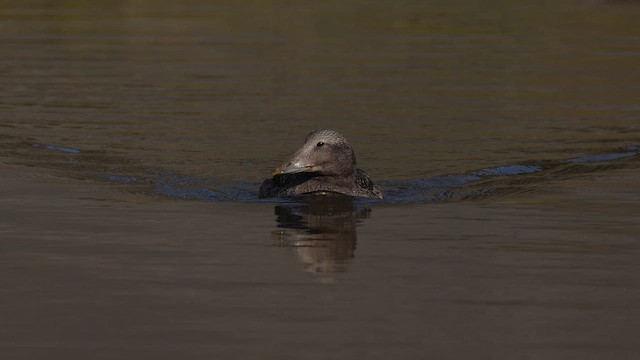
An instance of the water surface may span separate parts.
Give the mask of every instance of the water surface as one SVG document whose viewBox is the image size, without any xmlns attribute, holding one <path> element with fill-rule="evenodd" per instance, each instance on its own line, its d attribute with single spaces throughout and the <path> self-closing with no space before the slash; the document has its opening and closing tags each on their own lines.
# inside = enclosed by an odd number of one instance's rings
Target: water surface
<svg viewBox="0 0 640 360">
<path fill-rule="evenodd" d="M 192 1 L 175 3 L 133 1 L 93 4 L 70 1 L 0 2 L 0 310 L 0 353 L 3 358 L 206 358 L 351 359 L 426 358 L 633 359 L 639 354 L 640 316 L 640 191 L 640 67 L 640 7 L 634 1 L 408 1 L 255 2 L 251 3 Z M 379 182 L 388 197 L 383 201 L 352 199 L 257 200 L 257 188 L 270 170 L 293 153 L 309 131 L 334 127 L 352 141 L 360 166 Z"/>
</svg>

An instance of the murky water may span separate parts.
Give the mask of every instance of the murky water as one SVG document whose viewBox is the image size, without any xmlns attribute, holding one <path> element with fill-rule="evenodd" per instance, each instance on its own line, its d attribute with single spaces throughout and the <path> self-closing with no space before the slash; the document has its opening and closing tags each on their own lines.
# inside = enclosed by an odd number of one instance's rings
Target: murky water
<svg viewBox="0 0 640 360">
<path fill-rule="evenodd" d="M 94 4 L 70 1 L 0 2 L 0 355 L 4 358 L 277 358 L 281 359 L 428 358 L 633 359 L 640 353 L 640 190 L 640 6 L 634 1 L 475 2 L 471 1 L 332 2 L 312 3 L 263 2 L 244 4 L 192 0 L 180 3 L 135 1 Z M 387 195 L 384 201 L 333 199 L 257 200 L 257 187 L 272 169 L 295 151 L 309 131 L 333 127 L 348 137 L 355 148 L 359 166 L 377 180 Z"/>
</svg>

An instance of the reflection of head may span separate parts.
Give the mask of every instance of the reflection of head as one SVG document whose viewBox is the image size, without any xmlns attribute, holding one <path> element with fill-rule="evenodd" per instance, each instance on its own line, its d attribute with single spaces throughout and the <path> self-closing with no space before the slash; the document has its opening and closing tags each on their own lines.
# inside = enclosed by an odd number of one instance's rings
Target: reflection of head
<svg viewBox="0 0 640 360">
<path fill-rule="evenodd" d="M 285 229 L 278 232 L 280 246 L 293 248 L 298 258 L 304 263 L 306 271 L 315 272 L 342 272 L 346 270 L 346 265 L 354 256 L 357 236 L 356 231 L 356 220 L 369 217 L 371 210 L 363 207 L 357 209 L 351 198 L 339 196 L 329 196 L 317 197 L 303 198 L 301 203 L 275 206 L 275 212 L 277 216 L 278 227 Z"/>
</svg>

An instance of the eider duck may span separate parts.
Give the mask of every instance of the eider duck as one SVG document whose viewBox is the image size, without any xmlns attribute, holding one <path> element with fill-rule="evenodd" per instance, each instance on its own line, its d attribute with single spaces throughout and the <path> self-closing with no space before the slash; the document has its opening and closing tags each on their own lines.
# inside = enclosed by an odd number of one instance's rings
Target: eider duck
<svg viewBox="0 0 640 360">
<path fill-rule="evenodd" d="M 311 133 L 306 137 L 304 145 L 295 153 L 291 159 L 272 171 L 273 177 L 264 181 L 260 187 L 259 192 L 259 198 L 282 197 L 290 197 L 311 194 L 326 194 L 337 193 L 355 197 L 376 198 L 383 199 L 383 193 L 364 171 L 355 167 L 356 163 L 355 155 L 351 145 L 341 134 L 332 130 L 319 130 Z"/>
</svg>

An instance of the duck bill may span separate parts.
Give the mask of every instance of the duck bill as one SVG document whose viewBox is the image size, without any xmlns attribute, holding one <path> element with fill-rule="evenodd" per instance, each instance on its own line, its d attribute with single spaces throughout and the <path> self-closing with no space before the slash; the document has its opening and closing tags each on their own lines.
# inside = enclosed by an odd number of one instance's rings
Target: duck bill
<svg viewBox="0 0 640 360">
<path fill-rule="evenodd" d="M 301 165 L 289 162 L 282 165 L 276 168 L 272 172 L 273 176 L 284 174 L 291 174 L 305 172 L 314 172 L 314 166 L 301 166 Z"/>
<path fill-rule="evenodd" d="M 289 160 L 276 168 L 272 172 L 272 176 L 287 174 L 292 174 L 306 172 L 314 172 L 321 171 L 321 165 L 313 164 L 310 160 L 310 156 L 308 146 L 304 146 L 296 152 Z"/>
</svg>

